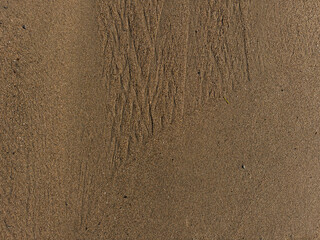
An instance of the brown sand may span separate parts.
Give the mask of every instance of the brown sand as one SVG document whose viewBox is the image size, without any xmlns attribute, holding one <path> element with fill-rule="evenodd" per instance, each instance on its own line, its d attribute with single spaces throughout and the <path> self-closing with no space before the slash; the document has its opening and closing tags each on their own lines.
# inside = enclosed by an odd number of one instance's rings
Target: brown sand
<svg viewBox="0 0 320 240">
<path fill-rule="evenodd" d="M 192 0 L 72 0 L 68 1 L 56 0 L 0 0 L 0 239 L 191 239 L 320 239 L 320 137 L 319 120 L 320 98 L 320 3 L 316 0 L 305 1 L 249 0 Z"/>
</svg>

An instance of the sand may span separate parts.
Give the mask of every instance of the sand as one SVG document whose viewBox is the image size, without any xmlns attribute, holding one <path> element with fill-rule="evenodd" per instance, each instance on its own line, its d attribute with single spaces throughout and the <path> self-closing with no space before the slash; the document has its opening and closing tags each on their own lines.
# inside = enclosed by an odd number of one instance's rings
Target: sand
<svg viewBox="0 0 320 240">
<path fill-rule="evenodd" d="M 319 120 L 320 98 L 320 18 L 318 1 L 228 0 L 189 1 L 185 0 L 109 0 L 33 1 L 0 0 L 0 239 L 184 239 L 273 239 L 320 240 L 320 168 L 319 155 L 320 137 Z"/>
</svg>

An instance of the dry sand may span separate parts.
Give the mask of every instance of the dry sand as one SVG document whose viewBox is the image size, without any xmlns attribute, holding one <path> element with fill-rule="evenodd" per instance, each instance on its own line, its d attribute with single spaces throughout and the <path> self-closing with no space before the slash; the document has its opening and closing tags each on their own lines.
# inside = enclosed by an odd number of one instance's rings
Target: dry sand
<svg viewBox="0 0 320 240">
<path fill-rule="evenodd" d="M 302 1 L 254 0 L 131 0 L 49 0 L 0 0 L 0 239 L 77 239 L 81 240 L 102 239 L 219 239 L 223 240 L 250 239 L 268 239 L 309 240 L 320 239 L 320 134 L 319 124 L 320 94 L 320 4 L 318 0 Z"/>
</svg>

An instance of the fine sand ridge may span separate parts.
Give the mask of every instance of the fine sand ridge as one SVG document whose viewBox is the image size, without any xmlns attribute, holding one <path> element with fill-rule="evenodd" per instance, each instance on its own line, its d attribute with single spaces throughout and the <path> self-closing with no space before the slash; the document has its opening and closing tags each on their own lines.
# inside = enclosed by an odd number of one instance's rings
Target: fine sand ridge
<svg viewBox="0 0 320 240">
<path fill-rule="evenodd" d="M 236 4 L 226 1 L 206 1 L 202 3 L 195 1 L 153 1 L 100 1 L 101 12 L 100 19 L 100 31 L 104 48 L 104 65 L 103 78 L 105 82 L 107 97 L 109 133 L 109 139 L 108 158 L 114 168 L 128 161 L 128 157 L 133 149 L 135 150 L 149 138 L 170 124 L 181 121 L 184 115 L 198 109 L 210 99 L 223 96 L 244 82 L 250 80 L 248 55 L 244 17 L 241 8 L 240 1 Z"/>
</svg>

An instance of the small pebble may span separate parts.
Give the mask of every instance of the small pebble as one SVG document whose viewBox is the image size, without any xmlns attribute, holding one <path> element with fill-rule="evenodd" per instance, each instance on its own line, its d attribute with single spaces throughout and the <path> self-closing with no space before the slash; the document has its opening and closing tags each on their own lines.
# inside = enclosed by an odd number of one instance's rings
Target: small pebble
<svg viewBox="0 0 320 240">
<path fill-rule="evenodd" d="M 245 165 L 242 164 L 241 168 L 242 166 L 242 169 L 245 169 Z"/>
<path fill-rule="evenodd" d="M 24 25 L 21 26 L 23 27 L 21 28 L 26 29 L 26 26 Z"/>
</svg>

